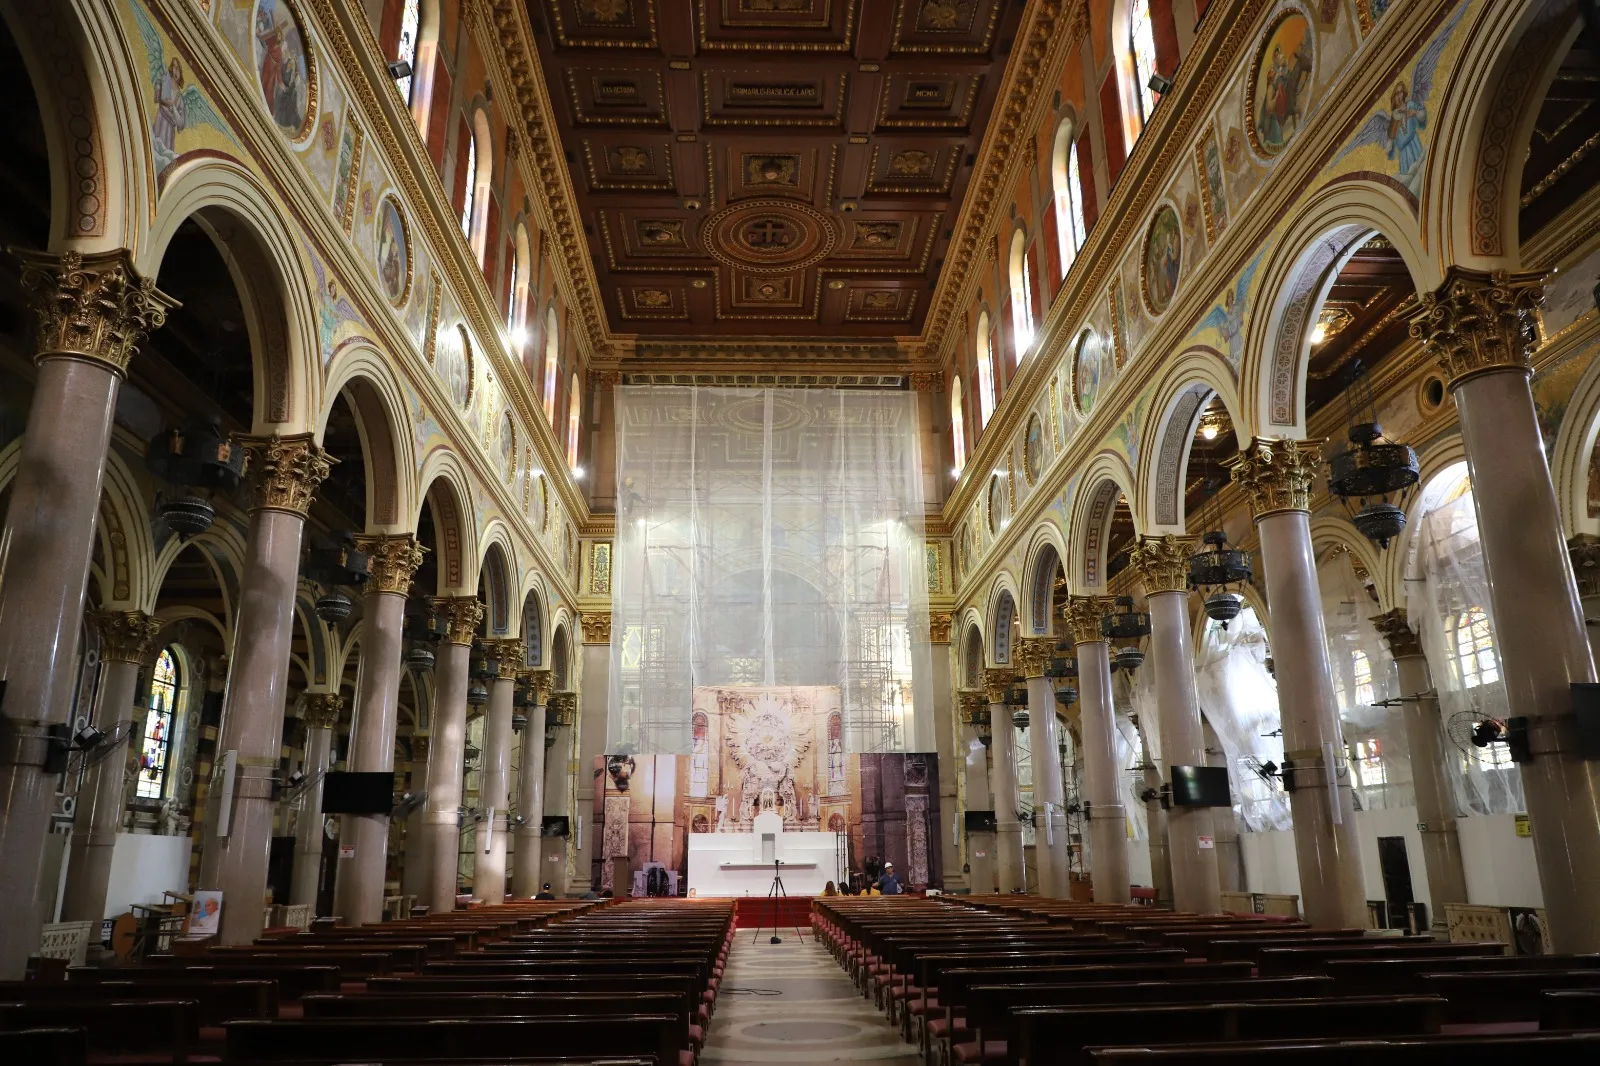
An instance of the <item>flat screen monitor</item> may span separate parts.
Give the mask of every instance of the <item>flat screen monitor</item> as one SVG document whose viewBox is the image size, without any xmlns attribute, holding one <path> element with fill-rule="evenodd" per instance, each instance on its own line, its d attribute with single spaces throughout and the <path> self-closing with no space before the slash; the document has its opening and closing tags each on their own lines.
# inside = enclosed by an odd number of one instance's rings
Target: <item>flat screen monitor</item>
<svg viewBox="0 0 1600 1066">
<path fill-rule="evenodd" d="M 1202 766 L 1172 766 L 1171 770 L 1172 778 L 1171 801 L 1174 806 L 1185 807 L 1231 807 L 1232 803 L 1227 769 L 1222 767 Z"/>
<path fill-rule="evenodd" d="M 390 772 L 343 772 L 329 771 L 323 779 L 322 812 L 326 814 L 389 814 L 393 807 L 394 774 Z"/>
<path fill-rule="evenodd" d="M 965 814 L 965 829 L 969 832 L 995 832 L 997 828 L 995 811 L 989 810 L 967 810 Z"/>
<path fill-rule="evenodd" d="M 542 835 L 548 837 L 568 837 L 570 833 L 569 819 L 565 816 L 544 816 L 542 823 Z"/>
</svg>

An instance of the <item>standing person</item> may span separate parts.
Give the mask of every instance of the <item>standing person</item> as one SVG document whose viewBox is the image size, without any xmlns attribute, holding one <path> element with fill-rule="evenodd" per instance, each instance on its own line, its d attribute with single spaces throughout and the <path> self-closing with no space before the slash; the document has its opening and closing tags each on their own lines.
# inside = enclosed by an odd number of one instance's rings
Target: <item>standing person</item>
<svg viewBox="0 0 1600 1066">
<path fill-rule="evenodd" d="M 895 874 L 892 862 L 885 862 L 882 868 L 882 873 L 877 882 L 878 889 L 884 895 L 892 895 L 901 894 L 903 890 L 901 883 Z"/>
</svg>

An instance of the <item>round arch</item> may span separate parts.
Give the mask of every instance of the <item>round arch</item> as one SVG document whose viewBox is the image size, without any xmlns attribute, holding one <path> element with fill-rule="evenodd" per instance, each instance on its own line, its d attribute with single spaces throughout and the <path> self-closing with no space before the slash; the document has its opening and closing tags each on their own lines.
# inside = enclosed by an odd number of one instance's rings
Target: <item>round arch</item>
<svg viewBox="0 0 1600 1066">
<path fill-rule="evenodd" d="M 1053 630 L 1052 607 L 1055 578 L 1058 569 L 1065 573 L 1066 546 L 1060 531 L 1053 522 L 1043 521 L 1033 532 L 1027 549 L 1023 587 L 1029 592 L 1024 606 L 1023 623 L 1024 631 L 1033 636 L 1049 636 Z"/>
<path fill-rule="evenodd" d="M 1446 475 L 1452 476 L 1466 471 L 1467 463 L 1464 441 L 1457 433 L 1434 442 L 1420 453 L 1418 489 L 1406 504 L 1406 526 L 1399 541 L 1387 554 L 1392 586 L 1397 590 L 1403 588 L 1405 582 L 1421 579 L 1419 530 L 1422 518 L 1438 504 L 1440 477 Z"/>
<path fill-rule="evenodd" d="M 1588 366 L 1572 391 L 1557 436 L 1550 463 L 1551 474 L 1556 488 L 1564 535 L 1600 534 L 1600 518 L 1589 514 L 1590 481 L 1596 448 L 1600 445 L 1600 360 L 1593 360 Z"/>
<path fill-rule="evenodd" d="M 504 522 L 497 518 L 490 522 L 484 534 L 478 554 L 480 582 L 485 594 L 485 624 L 488 635 L 503 638 L 515 637 L 520 634 L 520 613 L 513 609 L 515 592 L 520 583 L 516 559 L 509 532 Z"/>
<path fill-rule="evenodd" d="M 985 664 L 982 619 L 976 608 L 968 608 L 964 615 L 961 632 L 959 671 L 960 687 L 970 689 L 981 689 Z"/>
<path fill-rule="evenodd" d="M 134 262 L 143 276 L 156 278 L 168 247 L 179 226 L 192 217 L 207 232 L 227 265 L 244 310 L 254 372 L 254 433 L 298 433 L 313 430 L 319 410 L 320 354 L 312 308 L 320 306 L 318 293 L 299 255 L 303 238 L 291 232 L 285 223 L 288 212 L 278 207 L 275 197 L 249 173 L 231 161 L 210 158 L 179 166 L 169 178 L 157 217 Z"/>
<path fill-rule="evenodd" d="M 1075 497 L 1070 528 L 1073 532 L 1067 560 L 1067 575 L 1069 586 L 1084 593 L 1103 589 L 1106 579 L 1105 539 L 1110 527 L 1118 495 L 1125 497 L 1133 517 L 1136 535 L 1145 529 L 1137 504 L 1138 498 L 1132 489 L 1133 479 L 1123 459 L 1114 453 L 1103 452 L 1096 456 L 1082 476 L 1081 483 L 1084 487 Z"/>
<path fill-rule="evenodd" d="M 542 576 L 530 568 L 523 576 L 520 599 L 521 605 L 521 633 L 525 647 L 524 665 L 530 668 L 544 668 L 549 661 L 548 648 L 549 627 L 547 621 L 549 615 L 548 596 Z"/>
<path fill-rule="evenodd" d="M 168 573 L 177 557 L 188 548 L 193 548 L 212 572 L 220 591 L 223 608 L 222 624 L 230 626 L 240 594 L 240 582 L 246 556 L 246 545 L 241 531 L 231 523 L 220 519 L 203 533 L 185 540 L 171 534 L 159 548 L 150 575 L 149 598 L 143 606 L 144 610 L 158 614 L 157 608 Z"/>
<path fill-rule="evenodd" d="M 1249 439 L 1240 417 L 1241 406 L 1237 388 L 1220 354 L 1208 349 L 1195 349 L 1182 354 L 1168 369 L 1156 391 L 1157 400 L 1151 407 L 1160 413 L 1148 429 L 1141 450 L 1142 462 L 1137 474 L 1141 512 L 1148 517 L 1150 535 L 1186 532 L 1184 483 L 1194 437 L 1202 412 L 1215 396 L 1220 400 L 1241 439 Z"/>
<path fill-rule="evenodd" d="M 1431 291 L 1443 278 L 1438 267 L 1422 249 L 1410 208 L 1394 190 L 1373 181 L 1344 179 L 1321 188 L 1302 209 L 1262 268 L 1256 306 L 1268 309 L 1265 314 L 1250 316 L 1241 373 L 1242 421 L 1235 423 L 1249 428 L 1254 436 L 1305 437 L 1305 375 L 1310 357 L 1310 325 L 1342 267 L 1366 239 L 1378 232 L 1389 239 L 1405 264 L 1417 292 Z"/>
<path fill-rule="evenodd" d="M 406 533 L 416 529 L 408 520 L 418 512 L 413 476 L 417 468 L 412 437 L 400 429 L 409 424 L 405 391 L 391 367 L 374 348 L 359 346 L 343 351 L 331 365 L 316 429 L 319 440 L 323 437 L 336 400 L 343 393 L 355 417 L 365 463 L 366 508 L 368 533 Z"/>
<path fill-rule="evenodd" d="M 987 651 L 989 664 L 997 666 L 1010 664 L 1012 655 L 1012 631 L 1017 612 L 1016 604 L 1017 600 L 1014 583 L 1009 573 L 1001 572 L 994 580 L 987 604 L 985 628 L 989 635 Z"/>
<path fill-rule="evenodd" d="M 1310 526 L 1314 555 L 1320 557 L 1328 548 L 1338 547 L 1348 551 L 1373 581 L 1373 586 L 1379 598 L 1379 606 L 1374 606 L 1374 613 L 1394 607 L 1392 588 L 1386 587 L 1388 583 L 1384 556 L 1379 553 L 1373 543 L 1360 533 L 1348 519 L 1334 515 L 1323 515 L 1313 519 Z"/>
<path fill-rule="evenodd" d="M 476 554 L 470 547 L 479 543 L 473 527 L 473 512 L 465 503 L 470 497 L 467 488 L 471 482 L 458 456 L 446 447 L 430 454 L 424 462 L 418 483 L 424 487 L 412 528 L 416 528 L 422 504 L 430 507 L 436 542 L 439 595 L 473 595 L 477 589 Z"/>
<path fill-rule="evenodd" d="M 572 628 L 572 620 L 563 606 L 554 622 L 551 641 L 550 667 L 552 671 L 552 691 L 571 691 L 575 680 L 573 641 L 570 635 Z"/>
</svg>

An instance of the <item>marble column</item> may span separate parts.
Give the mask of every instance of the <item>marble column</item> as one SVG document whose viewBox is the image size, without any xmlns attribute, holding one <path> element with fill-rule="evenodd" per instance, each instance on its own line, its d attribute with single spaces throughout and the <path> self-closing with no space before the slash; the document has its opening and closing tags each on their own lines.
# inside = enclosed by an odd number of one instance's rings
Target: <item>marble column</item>
<svg viewBox="0 0 1600 1066">
<path fill-rule="evenodd" d="M 206 844 L 215 854 L 215 883 L 201 886 L 223 891 L 220 940 L 223 945 L 249 944 L 261 933 L 267 893 L 268 860 L 276 808 L 275 798 L 303 525 L 316 488 L 327 475 L 332 461 L 308 434 L 290 436 L 242 437 L 254 483 L 254 496 L 230 656 L 231 667 L 225 692 L 218 767 L 224 768 L 230 755 L 236 760 L 232 797 L 222 793 L 218 779 L 219 818 Z"/>
<path fill-rule="evenodd" d="M 1153 723 L 1146 723 L 1139 715 L 1132 715 L 1131 719 L 1146 754 L 1144 766 L 1141 773 L 1142 792 L 1141 797 L 1146 806 L 1148 837 L 1147 842 L 1150 855 L 1153 885 L 1157 893 L 1157 901 L 1163 906 L 1171 906 L 1174 897 L 1172 868 L 1168 844 L 1170 834 L 1167 809 L 1163 806 L 1161 769 L 1151 757 L 1151 753 L 1159 750 L 1159 743 L 1152 743 L 1150 739 Z"/>
<path fill-rule="evenodd" d="M 105 915 L 112 854 L 124 813 L 129 737 L 144 708 L 136 706 L 140 673 L 152 667 L 159 649 L 156 639 L 162 625 L 150 615 L 138 610 L 100 610 L 91 617 L 99 632 L 102 681 L 94 725 L 109 738 L 122 734 L 120 740 L 99 746 L 80 787 L 62 908 L 62 921 L 100 921 Z"/>
<path fill-rule="evenodd" d="M 991 725 L 991 749 L 993 760 L 991 779 L 996 819 L 996 878 L 999 892 L 1006 894 L 1026 891 L 1026 880 L 1022 831 L 1018 815 L 1020 804 L 1015 735 L 1011 712 L 1005 701 L 1014 676 L 1012 668 L 1008 666 L 983 671 Z"/>
<path fill-rule="evenodd" d="M 1055 638 L 1027 638 L 1019 642 L 1017 657 L 1026 681 L 1029 706 L 1030 749 L 1032 754 L 1036 842 L 1035 854 L 1039 875 L 1039 895 L 1048 898 L 1068 898 L 1070 865 L 1054 685 L 1044 674 L 1055 654 Z"/>
<path fill-rule="evenodd" d="M 446 621 L 446 638 L 441 642 L 435 668 L 434 713 L 428 765 L 428 796 L 424 818 L 432 869 L 428 898 L 431 913 L 445 913 L 454 910 L 458 879 L 460 843 L 460 813 L 463 791 L 470 650 L 484 611 L 483 604 L 473 596 L 436 598 L 433 605 Z"/>
<path fill-rule="evenodd" d="M 1334 692 L 1309 521 L 1310 485 L 1322 472 L 1320 441 L 1256 439 L 1226 464 L 1249 498 L 1260 541 L 1260 557 L 1269 595 L 1272 645 L 1287 771 L 1292 768 L 1291 804 L 1303 917 L 1316 927 L 1364 927 L 1368 918 L 1352 793 L 1338 706 Z"/>
<path fill-rule="evenodd" d="M 989 729 L 989 711 L 982 690 L 961 690 L 958 695 L 961 718 L 961 749 L 965 765 L 965 810 L 994 812 L 994 803 L 990 785 L 988 758 L 990 745 L 981 739 L 980 729 Z M 980 895 L 992 894 L 997 891 L 996 833 L 986 830 L 969 830 L 965 833 L 970 892 Z"/>
<path fill-rule="evenodd" d="M 1424 861 L 1431 898 L 1431 925 L 1443 928 L 1445 903 L 1469 903 L 1462 854 L 1457 829 L 1455 803 L 1446 774 L 1447 759 L 1456 757 L 1445 750 L 1439 705 L 1421 643 L 1408 623 L 1404 608 L 1396 608 L 1371 620 L 1388 645 L 1396 666 L 1411 768 Z"/>
<path fill-rule="evenodd" d="M 1111 598 L 1096 596 L 1071 596 L 1064 613 L 1078 656 L 1080 721 L 1084 763 L 1084 796 L 1088 814 L 1090 878 L 1095 902 L 1127 903 L 1131 898 L 1126 817 L 1116 782 L 1121 769 L 1115 758 L 1115 725 L 1109 665 L 1109 642 L 1102 632 L 1102 620 L 1111 607 Z"/>
<path fill-rule="evenodd" d="M 90 569 L 104 468 L 118 392 L 127 365 L 148 332 L 162 325 L 171 301 L 135 272 L 127 250 L 100 253 L 22 254 L 21 280 L 37 313 L 36 382 L 0 538 L 0 674 L 8 683 L 0 732 L 0 898 L 0 980 L 21 978 L 54 901 L 55 885 L 42 879 L 42 866 L 58 774 L 46 771 L 49 729 L 70 727 L 79 649 L 79 628 Z"/>
<path fill-rule="evenodd" d="M 1600 908 L 1594 904 L 1595 884 L 1600 881 L 1600 760 L 1585 758 L 1580 749 L 1571 684 L 1595 682 L 1596 672 L 1530 387 L 1532 354 L 1537 344 L 1536 311 L 1543 298 L 1543 275 L 1487 273 L 1451 266 L 1439 291 L 1423 294 L 1409 330 L 1437 360 L 1456 403 L 1471 479 L 1504 685 L 1511 716 L 1526 719 L 1529 756 L 1519 766 L 1554 952 L 1600 952 Z"/>
<path fill-rule="evenodd" d="M 519 900 L 534 897 L 541 887 L 540 870 L 541 833 L 544 810 L 545 740 L 546 714 L 553 674 L 550 669 L 528 670 L 528 681 L 532 704 L 527 715 L 527 721 L 521 733 L 516 804 L 519 819 L 514 835 L 512 891 Z"/>
<path fill-rule="evenodd" d="M 415 897 L 416 904 L 426 905 L 430 899 L 432 872 L 430 842 L 426 819 L 426 802 L 413 809 L 406 819 L 402 868 L 402 894 Z M 428 788 L 429 735 L 421 734 L 411 736 L 410 791 L 414 794 L 427 794 Z"/>
<path fill-rule="evenodd" d="M 945 857 L 942 883 L 928 886 L 948 891 L 967 887 L 967 881 L 956 858 L 955 840 L 961 831 L 958 795 L 959 728 L 954 700 L 951 641 L 952 615 L 947 611 L 931 611 L 929 628 L 931 659 L 932 747 L 924 749 L 936 752 L 938 771 L 937 809 L 931 822 L 943 839 L 940 850 Z"/>
<path fill-rule="evenodd" d="M 480 800 L 483 818 L 476 836 L 477 855 L 475 863 L 474 894 L 489 905 L 503 905 L 506 895 L 510 791 L 510 760 L 513 737 L 512 722 L 516 681 L 524 663 L 524 646 L 520 638 L 490 641 L 491 654 L 498 657 L 499 669 L 491 684 L 484 733 L 484 760 L 482 794 Z"/>
<path fill-rule="evenodd" d="M 348 763 L 350 771 L 393 774 L 399 691 L 402 672 L 404 609 L 414 573 L 423 560 L 422 549 L 411 535 L 357 536 L 357 548 L 369 556 L 370 574 L 363 593 L 360 673 Z M 341 815 L 340 849 L 354 848 L 353 856 L 339 859 L 334 910 L 344 924 L 357 926 L 383 921 L 389 838 L 389 814 Z"/>
<path fill-rule="evenodd" d="M 585 611 L 581 617 L 582 642 L 579 657 L 581 665 L 576 686 L 575 757 L 568 769 L 569 778 L 582 783 L 589 782 L 596 757 L 607 754 L 608 731 L 611 618 L 610 611 Z M 574 819 L 574 878 L 578 884 L 568 886 L 569 891 L 577 889 L 580 894 L 591 882 L 597 858 L 601 855 L 603 827 L 596 818 L 587 817 L 583 834 L 577 834 Z M 585 810 L 587 796 L 582 796 L 579 810 Z"/>
<path fill-rule="evenodd" d="M 1567 548 L 1574 575 L 1592 655 L 1600 660 L 1600 537 L 1592 534 L 1577 534 L 1567 539 Z"/>
<path fill-rule="evenodd" d="M 547 707 L 547 725 L 554 725 L 554 743 L 546 748 L 546 808 L 550 816 L 569 818 L 569 832 L 575 837 L 578 828 L 573 809 L 574 728 L 577 716 L 577 696 L 572 692 L 551 693 Z M 587 886 L 588 870 L 570 872 L 573 838 L 547 837 L 541 841 L 540 881 L 550 883 L 556 895 L 567 895 L 574 879 Z"/>
<path fill-rule="evenodd" d="M 323 778 L 331 763 L 333 732 L 345 708 L 345 698 L 337 692 L 316 692 L 305 694 L 304 720 L 307 730 L 303 768 L 308 783 L 301 797 L 295 832 L 296 839 L 290 903 L 316 906 L 322 871 L 325 816 L 322 812 Z M 339 913 L 336 901 L 334 913 Z"/>
<path fill-rule="evenodd" d="M 1144 585 L 1151 622 L 1148 669 L 1155 670 L 1155 693 L 1162 757 L 1167 767 L 1208 765 L 1194 673 L 1188 595 L 1188 561 L 1199 545 L 1195 539 L 1169 536 L 1140 538 L 1131 559 Z M 1171 870 L 1174 909 L 1198 913 L 1221 912 L 1220 882 L 1212 808 L 1171 806 L 1166 813 L 1168 858 Z"/>
</svg>

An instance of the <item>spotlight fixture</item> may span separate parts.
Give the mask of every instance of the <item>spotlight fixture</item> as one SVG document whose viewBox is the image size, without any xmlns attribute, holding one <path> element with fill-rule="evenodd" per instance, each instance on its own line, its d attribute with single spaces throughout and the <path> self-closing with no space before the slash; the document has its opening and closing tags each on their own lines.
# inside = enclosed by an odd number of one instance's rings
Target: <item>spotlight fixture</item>
<svg viewBox="0 0 1600 1066">
<path fill-rule="evenodd" d="M 296 788 L 306 779 L 306 775 L 303 770 L 297 769 L 290 774 L 287 780 L 287 785 L 292 789 Z"/>
<path fill-rule="evenodd" d="M 91 725 L 85 725 L 74 735 L 74 742 L 80 750 L 88 751 L 98 746 L 105 739 L 105 733 Z"/>
<path fill-rule="evenodd" d="M 1159 95 L 1164 95 L 1170 92 L 1173 86 L 1173 82 L 1169 79 L 1153 72 L 1147 83 L 1149 89 Z"/>
<path fill-rule="evenodd" d="M 392 79 L 398 81 L 409 78 L 413 75 L 413 68 L 407 60 L 396 60 L 386 64 L 387 71 Z"/>
</svg>

